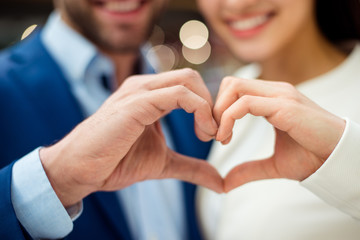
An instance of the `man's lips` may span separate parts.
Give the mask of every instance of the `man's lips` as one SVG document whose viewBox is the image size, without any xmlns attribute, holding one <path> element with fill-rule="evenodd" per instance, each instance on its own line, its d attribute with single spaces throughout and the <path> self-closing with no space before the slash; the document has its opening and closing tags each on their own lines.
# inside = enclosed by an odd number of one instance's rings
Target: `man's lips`
<svg viewBox="0 0 360 240">
<path fill-rule="evenodd" d="M 99 7 L 109 12 L 121 14 L 133 12 L 139 10 L 146 1 L 144 0 L 131 0 L 127 1 L 94 1 L 94 4 Z"/>
</svg>

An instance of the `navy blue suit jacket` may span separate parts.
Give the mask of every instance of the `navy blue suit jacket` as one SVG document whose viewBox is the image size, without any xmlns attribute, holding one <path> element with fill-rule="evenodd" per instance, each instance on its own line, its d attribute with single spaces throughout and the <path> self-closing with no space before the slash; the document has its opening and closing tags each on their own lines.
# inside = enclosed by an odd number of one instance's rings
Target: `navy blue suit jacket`
<svg viewBox="0 0 360 240">
<path fill-rule="evenodd" d="M 71 92 L 68 83 L 57 65 L 44 47 L 40 40 L 39 33 L 35 33 L 28 39 L 14 47 L 3 51 L 0 55 L 0 169 L 0 239 L 23 239 L 29 237 L 17 219 L 11 204 L 10 191 L 12 165 L 14 161 L 37 147 L 51 144 L 59 140 L 69 132 L 80 122 L 84 119 L 78 104 Z M 74 223 L 74 229 L 66 239 L 132 239 L 122 209 L 113 192 L 99 192 L 90 195 L 84 199 L 84 212 Z M 210 143 L 203 143 L 196 138 L 193 129 L 193 116 L 181 110 L 175 110 L 166 117 L 176 149 L 180 153 L 200 158 L 205 159 L 210 147 Z M 184 182 L 183 187 L 187 221 L 189 231 L 187 239 L 201 239 L 196 221 L 194 207 L 194 196 L 195 186 Z"/>
</svg>

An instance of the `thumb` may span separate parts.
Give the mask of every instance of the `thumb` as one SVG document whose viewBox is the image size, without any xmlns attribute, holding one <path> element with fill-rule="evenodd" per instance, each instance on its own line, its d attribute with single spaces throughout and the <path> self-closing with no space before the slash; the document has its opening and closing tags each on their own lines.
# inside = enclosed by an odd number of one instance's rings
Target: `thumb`
<svg viewBox="0 0 360 240">
<path fill-rule="evenodd" d="M 208 163 L 204 160 L 186 156 L 173 151 L 169 151 L 169 155 L 170 161 L 164 172 L 163 178 L 174 178 L 188 182 L 208 188 L 218 193 L 223 193 L 223 179 L 215 168 Z"/>
<path fill-rule="evenodd" d="M 224 190 L 226 193 L 246 183 L 253 181 L 266 179 L 277 178 L 279 177 L 279 175 L 274 164 L 273 157 L 267 159 L 248 162 L 238 165 L 231 170 L 227 175 L 224 180 Z"/>
</svg>

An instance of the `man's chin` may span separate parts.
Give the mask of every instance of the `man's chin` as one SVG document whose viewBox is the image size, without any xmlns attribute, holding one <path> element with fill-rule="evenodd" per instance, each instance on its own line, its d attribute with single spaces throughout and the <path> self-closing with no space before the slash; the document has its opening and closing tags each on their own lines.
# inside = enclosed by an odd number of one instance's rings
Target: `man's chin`
<svg viewBox="0 0 360 240">
<path fill-rule="evenodd" d="M 112 54 L 129 54 L 138 53 L 142 45 L 142 41 L 140 44 L 140 42 L 138 43 L 130 43 L 132 44 L 126 43 L 122 44 L 116 43 L 118 44 L 98 44 L 98 46 L 100 45 L 100 47 L 106 54 L 106 52 Z"/>
</svg>

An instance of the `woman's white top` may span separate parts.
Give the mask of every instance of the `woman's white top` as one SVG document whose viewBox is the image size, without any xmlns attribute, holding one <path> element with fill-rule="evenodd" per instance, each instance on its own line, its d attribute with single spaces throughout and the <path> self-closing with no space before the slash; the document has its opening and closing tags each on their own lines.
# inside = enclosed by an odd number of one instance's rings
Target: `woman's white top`
<svg viewBox="0 0 360 240">
<path fill-rule="evenodd" d="M 198 214 L 204 234 L 207 239 L 226 240 L 325 240 L 360 239 L 360 111 L 360 45 L 358 44 L 343 63 L 328 73 L 307 81 L 297 86 L 298 90 L 327 110 L 337 115 L 347 119 L 346 129 L 337 147 L 320 169 L 302 182 L 284 179 L 276 179 L 256 181 L 244 185 L 226 194 L 218 194 L 203 188 L 198 188 L 197 199 Z M 247 115 L 242 119 L 236 122 L 232 140 L 229 144 L 224 146 L 219 143 L 215 143 L 210 153 L 209 162 L 216 167 L 223 176 L 235 166 L 246 161 L 257 160 L 269 157 L 273 154 L 274 142 L 274 129 L 264 118 Z M 252 79 L 260 76 L 260 69 L 255 65 L 248 65 L 237 72 L 235 76 Z"/>
</svg>

